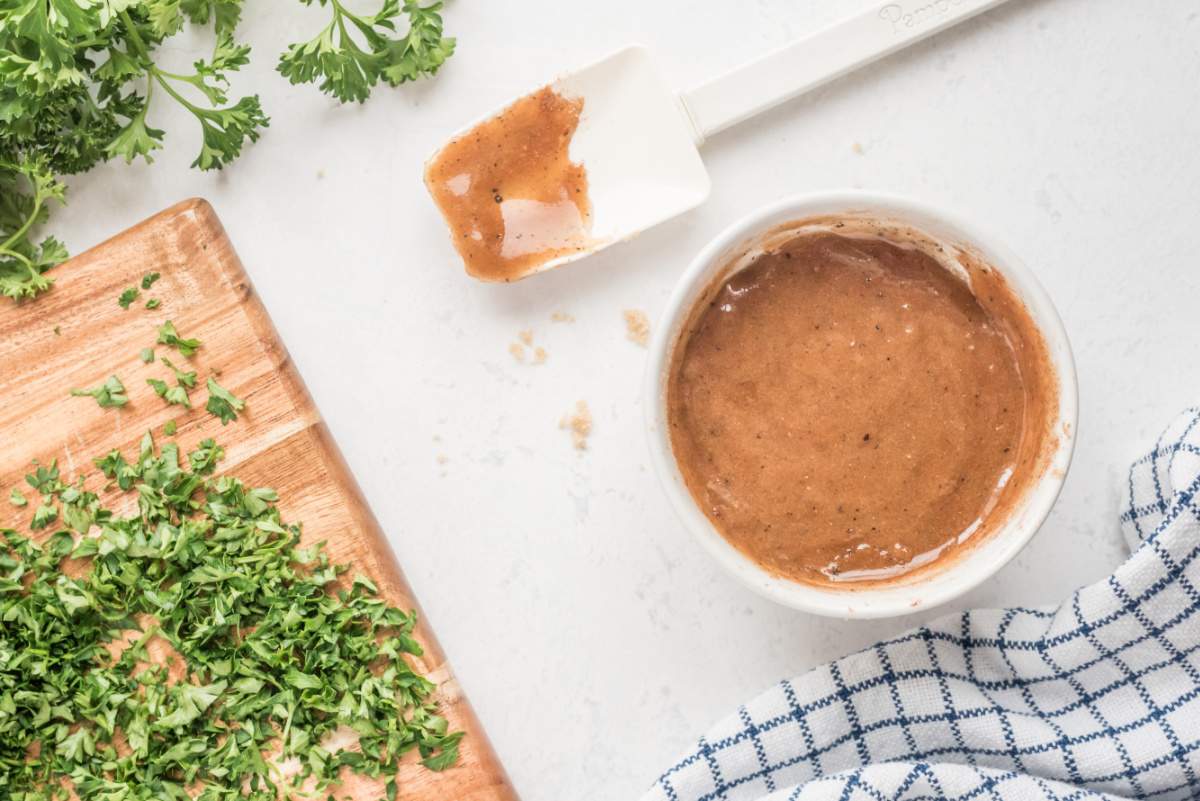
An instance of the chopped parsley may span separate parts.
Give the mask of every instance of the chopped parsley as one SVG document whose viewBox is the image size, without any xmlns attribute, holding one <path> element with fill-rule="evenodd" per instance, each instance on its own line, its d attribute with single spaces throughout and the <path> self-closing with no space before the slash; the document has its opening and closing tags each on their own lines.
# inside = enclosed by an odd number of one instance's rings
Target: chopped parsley
<svg viewBox="0 0 1200 801">
<path fill-rule="evenodd" d="M 191 409 L 190 399 L 187 390 L 195 387 L 198 374 L 194 371 L 185 371 L 176 367 L 171 360 L 164 356 L 160 359 L 162 364 L 173 372 L 176 380 L 176 386 L 172 387 L 162 380 L 158 379 L 147 379 L 147 384 L 151 386 L 157 395 L 165 400 L 168 404 L 184 406 Z"/>
<path fill-rule="evenodd" d="M 172 321 L 168 320 L 158 328 L 157 344 L 162 344 L 177 348 L 182 355 L 189 358 L 200 348 L 202 343 L 197 339 L 185 339 L 180 337 Z"/>
<path fill-rule="evenodd" d="M 160 272 L 149 272 L 144 275 L 141 280 L 140 285 L 143 290 L 149 290 L 152 286 L 161 276 Z"/>
<path fill-rule="evenodd" d="M 9 497 L 9 500 L 12 505 L 19 508 L 27 506 L 28 501 L 18 487 L 12 487 Z"/>
<path fill-rule="evenodd" d="M 70 394 L 77 397 L 87 396 L 94 397 L 100 407 L 105 408 L 125 406 L 129 400 L 126 394 L 126 390 L 120 379 L 116 375 L 112 375 L 100 386 L 89 390 L 77 389 L 71 389 Z"/>
<path fill-rule="evenodd" d="M 183 371 L 176 367 L 166 356 L 161 359 L 162 364 L 174 373 L 177 383 L 181 386 L 192 388 L 196 387 L 197 375 L 196 371 Z"/>
<path fill-rule="evenodd" d="M 236 801 L 275 801 L 280 797 L 324 797 L 343 771 L 370 777 L 389 777 L 387 796 L 393 796 L 400 757 L 415 750 L 428 770 L 443 770 L 456 762 L 461 736 L 438 713 L 433 682 L 415 672 L 408 658 L 422 653 L 413 635 L 416 615 L 388 604 L 367 578 L 348 580 L 347 566 L 332 565 L 321 544 L 300 548 L 300 526 L 281 519 L 274 490 L 248 486 L 233 476 L 214 476 L 222 450 L 210 439 L 185 457 L 173 442 L 158 448 L 148 433 L 132 462 L 115 450 L 94 464 L 132 499 L 130 517 L 104 507 L 81 483 L 64 487 L 53 465 L 28 477 L 46 490 L 34 524 L 48 528 L 62 510 L 64 526 L 38 542 L 16 531 L 0 529 L 0 784 L 6 798 L 42 801 L 67 798 L 67 787 L 85 801 Z M 151 645 L 167 647 L 183 671 L 170 673 L 161 656 L 151 658 Z M 330 738 L 336 730 L 352 733 L 355 742 L 336 747 Z M 283 774 L 268 759 L 296 764 L 295 775 Z"/>
<path fill-rule="evenodd" d="M 60 481 L 60 473 L 56 459 L 51 461 L 49 467 L 42 465 L 35 461 L 33 463 L 35 469 L 33 473 L 25 474 L 26 483 L 39 493 L 45 494 L 60 491 L 65 488 Z"/>
<path fill-rule="evenodd" d="M 134 300 L 136 300 L 140 293 L 136 288 L 130 287 L 122 292 L 118 299 L 118 305 L 123 309 L 129 309 Z"/>
<path fill-rule="evenodd" d="M 166 382 L 159 379 L 150 378 L 146 380 L 147 384 L 151 386 L 157 395 L 162 398 L 170 405 L 179 405 L 191 408 L 190 399 L 188 395 L 187 390 L 184 386 L 178 385 L 171 387 Z"/>
<path fill-rule="evenodd" d="M 151 310 L 159 308 L 162 302 L 157 298 L 150 298 L 145 304 L 145 309 Z"/>
<path fill-rule="evenodd" d="M 245 403 L 219 385 L 214 378 L 210 377 L 206 380 L 209 396 L 205 409 L 220 419 L 223 425 L 237 419 L 237 413 L 244 409 Z"/>
<path fill-rule="evenodd" d="M 41 503 L 36 509 L 30 525 L 31 529 L 39 530 L 44 528 L 58 518 L 58 511 L 57 507 L 50 498 L 44 498 Z"/>
<path fill-rule="evenodd" d="M 139 357 L 143 363 L 152 363 L 155 359 L 155 354 L 153 349 L 148 347 L 141 350 L 139 354 Z"/>
</svg>

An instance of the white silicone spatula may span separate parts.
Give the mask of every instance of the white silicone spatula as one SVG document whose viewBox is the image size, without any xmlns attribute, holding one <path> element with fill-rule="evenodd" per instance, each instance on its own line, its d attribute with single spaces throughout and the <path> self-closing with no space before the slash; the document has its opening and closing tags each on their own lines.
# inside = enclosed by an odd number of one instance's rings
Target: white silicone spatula
<svg viewBox="0 0 1200 801">
<path fill-rule="evenodd" d="M 570 147 L 571 158 L 587 169 L 593 213 L 592 231 L 595 247 L 543 263 L 532 272 L 539 272 L 578 259 L 700 205 L 709 194 L 710 181 L 697 148 L 709 137 L 774 106 L 996 6 L 1006 0 L 913 0 L 880 3 L 867 11 L 786 46 L 691 89 L 677 93 L 666 86 L 645 47 L 630 46 L 552 83 L 561 95 L 584 98 L 584 110 Z"/>
</svg>

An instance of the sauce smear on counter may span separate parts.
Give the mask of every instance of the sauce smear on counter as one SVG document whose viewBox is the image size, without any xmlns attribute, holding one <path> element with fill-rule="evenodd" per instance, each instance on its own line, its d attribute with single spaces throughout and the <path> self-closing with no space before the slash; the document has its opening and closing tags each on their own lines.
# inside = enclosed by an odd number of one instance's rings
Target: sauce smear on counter
<svg viewBox="0 0 1200 801">
<path fill-rule="evenodd" d="M 1047 410 L 1055 407 L 1057 387 L 1040 332 L 999 274 L 985 265 L 967 264 L 971 286 L 918 247 L 879 238 L 809 232 L 781 243 L 711 289 L 676 346 L 667 397 L 672 448 L 692 496 L 727 540 L 773 573 L 808 583 L 856 582 L 892 579 L 929 564 L 996 529 L 1039 472 L 1050 435 Z"/>
<path fill-rule="evenodd" d="M 513 281 L 531 274 L 548 261 L 592 248 L 591 215 L 586 168 L 570 160 L 569 147 L 583 111 L 583 99 L 569 99 L 547 87 L 523 98 L 444 146 L 426 165 L 425 182 L 453 234 L 454 244 L 471 276 L 488 281 Z"/>
</svg>

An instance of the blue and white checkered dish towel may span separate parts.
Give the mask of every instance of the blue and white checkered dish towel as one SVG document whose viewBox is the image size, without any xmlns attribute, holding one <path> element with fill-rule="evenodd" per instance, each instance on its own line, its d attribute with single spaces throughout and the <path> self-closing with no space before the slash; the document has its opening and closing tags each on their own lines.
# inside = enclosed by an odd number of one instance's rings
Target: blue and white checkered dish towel
<svg viewBox="0 0 1200 801">
<path fill-rule="evenodd" d="M 1200 501 L 1200 408 L 1180 416 L 1163 434 L 1152 451 L 1132 465 L 1121 523 L 1133 554 L 1111 577 L 1079 591 L 1056 609 L 981 610 L 954 615 L 777 685 L 719 723 L 657 781 L 641 801 L 999 801 L 1106 797 L 1181 799 L 1200 796 Z"/>
</svg>

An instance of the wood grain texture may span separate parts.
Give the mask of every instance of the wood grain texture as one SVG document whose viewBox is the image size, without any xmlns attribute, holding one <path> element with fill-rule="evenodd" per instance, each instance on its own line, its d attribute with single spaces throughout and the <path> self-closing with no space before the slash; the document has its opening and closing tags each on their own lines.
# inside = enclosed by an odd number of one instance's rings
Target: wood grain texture
<svg viewBox="0 0 1200 801">
<path fill-rule="evenodd" d="M 228 451 L 220 471 L 237 475 L 252 485 L 276 488 L 285 520 L 303 522 L 304 543 L 325 541 L 331 558 L 374 578 L 384 598 L 405 609 L 417 606 L 382 532 L 330 436 L 210 205 L 189 199 L 57 268 L 57 288 L 31 304 L 0 303 L 0 499 L 21 483 L 31 460 L 58 460 L 65 480 L 89 473 L 88 487 L 98 491 L 103 481 L 90 461 L 114 448 L 132 453 L 147 429 L 162 443 L 162 426 L 172 418 L 178 422 L 177 441 L 187 450 L 206 437 L 215 437 Z M 415 666 L 438 682 L 441 708 L 453 728 L 466 731 L 458 766 L 442 773 L 431 773 L 408 759 L 402 769 L 399 798 L 409 801 L 516 801 L 516 796 L 424 618 L 415 634 L 426 652 Z M 145 382 L 148 377 L 167 378 L 169 371 L 157 361 L 143 365 L 137 354 L 155 342 L 157 325 L 173 319 L 181 336 L 203 339 L 203 347 L 190 362 L 169 351 L 175 362 L 200 372 L 200 384 L 209 373 L 248 405 L 239 420 L 226 427 L 200 407 L 192 411 L 166 405 Z M 113 373 L 122 378 L 131 400 L 125 408 L 103 410 L 90 398 L 68 397 L 71 387 L 95 387 Z M 163 277 L 127 311 L 118 307 L 117 296 L 151 270 Z M 365 799 L 382 798 L 382 785 L 351 777 L 336 795 Z M 32 507 L 16 510 L 0 502 L 0 525 L 27 531 Z M 151 312 L 142 307 L 149 296 L 162 298 L 162 307 Z M 133 498 L 101 496 L 110 509 Z M 193 390 L 193 402 L 202 407 L 206 391 Z"/>
</svg>

